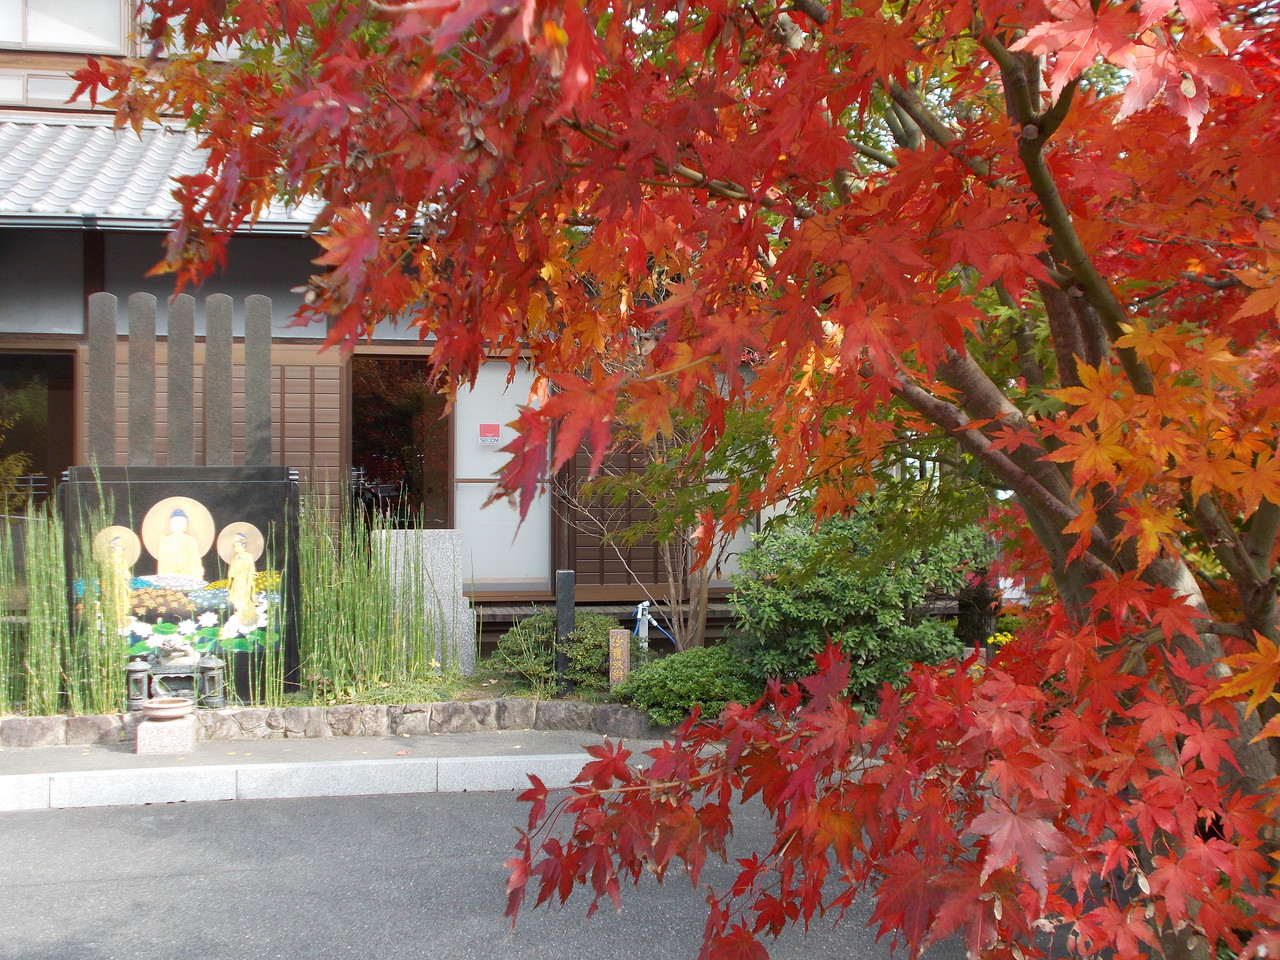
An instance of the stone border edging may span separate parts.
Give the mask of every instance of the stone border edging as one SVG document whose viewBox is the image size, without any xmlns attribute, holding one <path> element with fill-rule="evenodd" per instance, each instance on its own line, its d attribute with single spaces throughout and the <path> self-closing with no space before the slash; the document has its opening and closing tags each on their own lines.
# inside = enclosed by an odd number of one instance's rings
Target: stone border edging
<svg viewBox="0 0 1280 960">
<path fill-rule="evenodd" d="M 376 736 L 411 736 L 503 730 L 582 730 L 620 738 L 659 739 L 668 729 L 654 727 L 645 712 L 620 704 L 590 704 L 568 700 L 533 701 L 521 698 L 496 699 L 397 705 L 346 705 L 305 707 L 200 709 L 195 712 L 198 741 L 231 741 Z M 18 748 L 131 742 L 142 717 L 139 713 L 100 716 L 6 717 L 0 720 L 0 748 Z"/>
</svg>

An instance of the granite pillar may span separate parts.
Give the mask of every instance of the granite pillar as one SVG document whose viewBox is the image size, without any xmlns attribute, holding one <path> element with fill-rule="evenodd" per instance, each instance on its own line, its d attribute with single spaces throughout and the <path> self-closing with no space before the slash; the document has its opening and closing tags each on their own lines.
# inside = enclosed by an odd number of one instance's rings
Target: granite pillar
<svg viewBox="0 0 1280 960">
<path fill-rule="evenodd" d="M 233 462 L 232 451 L 233 396 L 232 383 L 232 299 L 227 295 L 216 294 L 206 298 L 206 348 L 204 370 L 204 425 L 206 466 L 231 466 Z"/>
<path fill-rule="evenodd" d="M 272 418 L 271 409 L 271 300 L 264 296 L 253 295 L 245 300 L 244 375 L 245 421 L 245 466 L 269 465 L 271 461 Z"/>
<path fill-rule="evenodd" d="M 195 464 L 194 445 L 194 335 L 195 299 L 189 295 L 184 294 L 176 297 L 170 305 L 168 313 L 168 344 L 167 367 L 168 465 L 191 466 Z"/>
<path fill-rule="evenodd" d="M 90 295 L 87 327 L 88 351 L 87 414 L 86 420 L 87 450 L 90 463 L 101 466 L 114 466 L 116 462 L 116 376 L 117 298 L 104 292 Z"/>
<path fill-rule="evenodd" d="M 437 658 L 445 665 L 456 665 L 461 673 L 469 675 L 475 671 L 475 620 L 473 611 L 463 592 L 462 534 L 456 530 L 386 530 L 376 534 L 374 560 L 385 570 L 384 577 L 396 585 L 398 603 L 420 605 L 428 635 L 422 642 L 435 641 Z"/>
<path fill-rule="evenodd" d="M 152 294 L 136 293 L 130 296 L 128 303 L 128 466 L 155 466 L 156 365 L 155 358 L 156 334 L 156 299 Z"/>
</svg>

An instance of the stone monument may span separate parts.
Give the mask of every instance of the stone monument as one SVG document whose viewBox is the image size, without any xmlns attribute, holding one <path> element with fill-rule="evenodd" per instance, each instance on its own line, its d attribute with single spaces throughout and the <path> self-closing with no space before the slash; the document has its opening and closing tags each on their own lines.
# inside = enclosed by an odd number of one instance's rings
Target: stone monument
<svg viewBox="0 0 1280 960">
<path fill-rule="evenodd" d="M 462 544 L 460 531 L 452 529 L 410 529 L 379 532 L 375 556 L 376 561 L 384 566 L 386 579 L 396 584 L 399 602 L 421 604 L 431 636 L 423 641 L 437 640 L 441 665 L 454 665 L 466 676 L 475 672 L 475 617 L 463 590 Z"/>
<path fill-rule="evenodd" d="M 93 537 L 97 569 L 72 586 L 73 608 L 78 590 L 88 604 L 90 583 L 105 599 L 94 608 L 115 618 L 106 626 L 127 634 L 128 654 L 149 659 L 155 692 L 194 699 L 201 695 L 198 662 L 211 655 L 226 658 L 242 699 L 247 696 L 253 657 L 282 643 L 285 678 L 296 676 L 298 659 L 293 613 L 297 608 L 297 477 L 288 468 L 271 464 L 271 303 L 267 297 L 246 298 L 242 364 L 244 443 L 243 464 L 236 465 L 233 447 L 233 314 L 231 298 L 217 294 L 205 300 L 202 410 L 196 411 L 195 299 L 178 295 L 169 305 L 166 367 L 167 465 L 156 465 L 157 406 L 156 301 L 151 295 L 135 294 L 128 300 L 127 399 L 122 405 L 117 397 L 117 300 L 109 294 L 94 294 L 89 301 L 88 449 L 91 465 L 71 467 L 60 490 L 70 570 L 85 553 L 82 538 Z M 127 408 L 127 463 L 117 463 L 116 410 Z M 197 413 L 202 414 L 203 444 L 197 450 Z"/>
</svg>

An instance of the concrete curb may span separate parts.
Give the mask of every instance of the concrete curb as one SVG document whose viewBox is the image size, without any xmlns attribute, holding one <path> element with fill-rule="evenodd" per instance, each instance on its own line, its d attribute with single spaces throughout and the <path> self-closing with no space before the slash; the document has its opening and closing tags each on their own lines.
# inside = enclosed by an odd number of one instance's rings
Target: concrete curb
<svg viewBox="0 0 1280 960">
<path fill-rule="evenodd" d="M 454 757 L 231 765 L 64 772 L 0 776 L 0 812 L 166 803 L 445 792 L 520 790 L 528 786 L 528 773 L 535 773 L 548 787 L 567 787 L 587 759 L 583 754 L 555 755 Z"/>
</svg>

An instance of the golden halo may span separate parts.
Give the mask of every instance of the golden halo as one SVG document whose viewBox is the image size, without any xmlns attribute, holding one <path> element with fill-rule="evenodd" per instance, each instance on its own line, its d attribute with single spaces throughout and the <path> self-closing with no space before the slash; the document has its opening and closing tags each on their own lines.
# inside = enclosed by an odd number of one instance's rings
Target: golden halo
<svg viewBox="0 0 1280 960">
<path fill-rule="evenodd" d="M 96 562 L 105 563 L 109 560 L 111 542 L 118 537 L 122 542 L 127 566 L 132 567 L 140 557 L 142 545 L 137 535 L 130 528 L 118 525 L 112 525 L 102 529 L 95 534 L 92 541 L 92 557 Z"/>
<path fill-rule="evenodd" d="M 234 555 L 232 545 L 234 539 L 237 534 L 242 534 L 246 539 L 246 548 L 256 562 L 262 556 L 265 546 L 265 540 L 261 531 L 251 523 L 243 521 L 239 521 L 229 524 L 220 531 L 217 538 L 217 551 L 224 563 L 230 564 Z"/>
<path fill-rule="evenodd" d="M 208 509 L 198 501 L 188 497 L 174 496 L 159 501 L 146 513 L 141 528 L 141 538 L 149 554 L 158 559 L 161 540 L 169 533 L 170 518 L 176 510 L 181 510 L 187 517 L 187 532 L 195 538 L 201 558 L 207 554 L 214 541 L 214 522 Z"/>
</svg>

